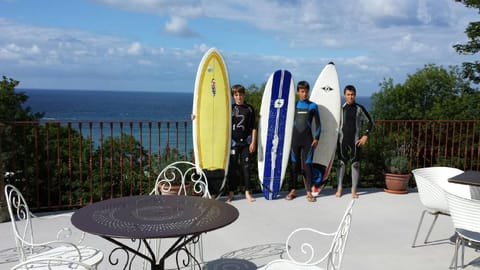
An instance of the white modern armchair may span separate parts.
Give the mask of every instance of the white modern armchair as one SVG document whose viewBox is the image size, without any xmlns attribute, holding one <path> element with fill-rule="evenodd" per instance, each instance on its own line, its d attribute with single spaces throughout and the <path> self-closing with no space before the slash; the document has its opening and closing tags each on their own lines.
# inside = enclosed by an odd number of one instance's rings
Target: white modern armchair
<svg viewBox="0 0 480 270">
<path fill-rule="evenodd" d="M 471 198 L 470 190 L 470 186 L 462 184 L 448 183 L 442 186 L 446 192 L 448 204 L 453 224 L 457 235 L 453 261 L 455 270 L 458 266 L 458 252 L 461 245 L 462 249 L 462 269 L 464 266 L 464 249 L 465 245 L 470 246 L 474 246 L 477 250 L 480 243 L 480 200 L 474 199 Z"/>
<path fill-rule="evenodd" d="M 74 240 L 75 234 L 70 226 L 70 214 L 38 217 L 31 213 L 27 203 L 21 192 L 13 185 L 7 184 L 5 187 L 5 194 L 17 251 L 21 262 L 25 262 L 34 259 L 38 259 L 53 258 L 77 261 L 92 266 L 94 269 L 103 259 L 103 253 L 98 249 L 91 247 L 78 245 L 84 238 L 84 233 L 78 232 L 78 238 Z M 49 225 L 56 234 L 52 235 L 49 241 L 44 241 L 40 242 L 36 241 L 37 236 L 34 232 L 35 224 L 45 219 L 49 220 Z M 57 231 L 53 230 L 60 225 Z"/>
<path fill-rule="evenodd" d="M 463 171 L 457 168 L 445 167 L 427 167 L 425 168 L 420 168 L 412 170 L 417 186 L 419 197 L 421 202 L 425 208 L 422 212 L 412 244 L 412 248 L 416 246 L 416 242 L 425 214 L 428 213 L 434 217 L 424 241 L 424 245 L 428 243 L 428 239 L 437 220 L 440 215 L 450 216 L 446 195 L 442 187 L 443 184 L 447 182 L 449 178 L 462 173 Z"/>
<path fill-rule="evenodd" d="M 288 259 L 278 259 L 270 262 L 263 267 L 258 269 L 265 270 L 282 270 L 305 269 L 331 269 L 336 270 L 340 269 L 341 263 L 351 227 L 353 207 L 356 200 L 355 199 L 350 202 L 336 231 L 331 233 L 327 233 L 311 228 L 299 228 L 290 233 L 285 244 Z M 316 256 L 314 244 L 310 242 L 303 242 L 300 246 L 300 252 L 307 256 L 298 260 L 297 255 L 293 255 L 290 247 L 294 237 L 300 233 L 305 232 L 312 235 L 317 235 L 324 238 L 331 238 L 330 244 L 324 255 L 323 252 L 320 256 Z M 312 240 L 311 238 L 307 238 L 308 240 Z"/>
</svg>

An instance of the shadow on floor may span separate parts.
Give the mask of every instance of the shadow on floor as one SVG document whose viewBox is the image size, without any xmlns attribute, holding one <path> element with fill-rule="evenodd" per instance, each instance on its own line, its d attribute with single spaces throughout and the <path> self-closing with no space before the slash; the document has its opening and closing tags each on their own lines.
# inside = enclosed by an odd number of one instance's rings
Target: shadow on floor
<svg viewBox="0 0 480 270">
<path fill-rule="evenodd" d="M 222 255 L 220 259 L 208 262 L 206 265 L 206 269 L 210 270 L 215 269 L 233 269 L 252 270 L 262 266 L 274 259 L 281 258 L 285 252 L 285 244 L 281 243 L 272 243 L 270 244 L 266 244 L 258 245 L 237 250 Z"/>
</svg>

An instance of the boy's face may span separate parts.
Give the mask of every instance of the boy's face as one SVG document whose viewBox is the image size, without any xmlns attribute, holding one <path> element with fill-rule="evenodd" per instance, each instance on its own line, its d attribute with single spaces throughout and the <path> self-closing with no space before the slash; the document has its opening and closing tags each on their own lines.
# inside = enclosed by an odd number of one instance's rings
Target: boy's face
<svg viewBox="0 0 480 270">
<path fill-rule="evenodd" d="M 305 88 L 299 88 L 297 91 L 297 96 L 298 96 L 300 100 L 307 100 L 308 98 L 308 96 L 309 90 L 308 90 Z"/>
<path fill-rule="evenodd" d="M 235 92 L 233 96 L 236 104 L 241 105 L 243 105 L 245 100 L 245 94 L 239 92 Z"/>
<path fill-rule="evenodd" d="M 354 92 L 350 90 L 345 90 L 344 96 L 347 104 L 353 104 L 355 101 L 355 92 Z"/>
</svg>

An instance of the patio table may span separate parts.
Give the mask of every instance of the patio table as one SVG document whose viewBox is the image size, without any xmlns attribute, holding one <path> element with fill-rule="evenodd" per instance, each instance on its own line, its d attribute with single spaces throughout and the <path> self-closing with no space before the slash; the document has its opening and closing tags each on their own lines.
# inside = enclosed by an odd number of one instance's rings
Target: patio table
<svg viewBox="0 0 480 270">
<path fill-rule="evenodd" d="M 162 195 L 156 196 L 144 195 L 111 199 L 97 202 L 77 210 L 71 217 L 72 224 L 81 230 L 101 237 L 150 262 L 151 269 L 165 269 L 165 259 L 172 255 L 182 251 L 193 257 L 186 249 L 186 245 L 203 233 L 221 228 L 235 221 L 239 215 L 238 210 L 233 206 L 220 201 L 193 196 L 170 196 Z M 148 239 L 160 239 L 162 238 L 172 238 L 176 239 L 170 248 L 162 254 L 155 254 Z M 131 241 L 139 241 L 137 249 L 123 243 L 115 238 L 133 239 Z M 143 244 L 147 252 L 139 250 Z M 199 265 L 198 259 L 193 258 L 193 262 Z M 177 259 L 177 269 L 181 268 Z M 125 266 L 132 265 L 128 260 Z M 117 263 L 110 260 L 111 265 Z M 115 253 L 115 249 L 110 253 Z"/>
<path fill-rule="evenodd" d="M 480 173 L 479 171 L 467 170 L 460 174 L 455 176 L 448 179 L 449 182 L 460 184 L 470 185 L 470 191 L 472 200 L 473 199 L 480 199 Z"/>
</svg>

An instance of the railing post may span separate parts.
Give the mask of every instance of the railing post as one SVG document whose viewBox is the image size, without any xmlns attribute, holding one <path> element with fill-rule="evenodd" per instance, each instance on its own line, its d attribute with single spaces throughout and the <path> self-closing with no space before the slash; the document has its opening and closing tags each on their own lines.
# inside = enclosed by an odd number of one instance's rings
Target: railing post
<svg viewBox="0 0 480 270">
<path fill-rule="evenodd" d="M 8 220 L 8 212 L 6 200 L 4 193 L 5 185 L 4 177 L 5 175 L 3 164 L 5 164 L 3 160 L 2 140 L 4 135 L 3 134 L 5 124 L 1 122 L 0 123 L 0 189 L 1 187 L 0 194 L 0 222 L 3 222 Z"/>
</svg>

